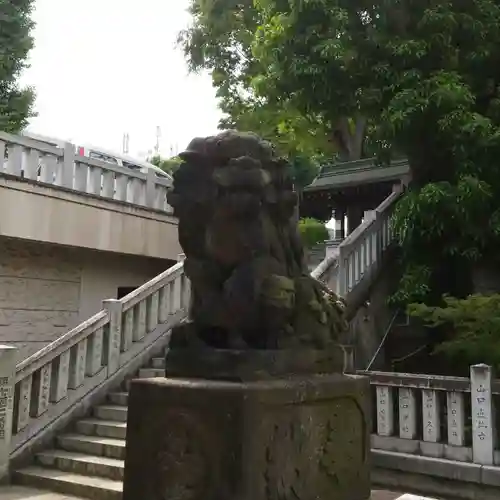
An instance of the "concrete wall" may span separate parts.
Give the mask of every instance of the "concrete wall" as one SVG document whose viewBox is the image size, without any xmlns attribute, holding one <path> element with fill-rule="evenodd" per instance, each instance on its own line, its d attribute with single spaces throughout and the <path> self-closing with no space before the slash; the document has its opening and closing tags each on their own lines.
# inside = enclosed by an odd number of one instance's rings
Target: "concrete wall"
<svg viewBox="0 0 500 500">
<path fill-rule="evenodd" d="M 32 241 L 134 255 L 165 259 L 176 259 L 181 250 L 178 240 L 177 227 L 177 219 L 166 213 L 144 208 L 119 201 L 108 201 L 100 197 L 59 187 L 50 187 L 14 177 L 0 177 L 0 235 Z"/>
<path fill-rule="evenodd" d="M 117 298 L 117 287 L 135 287 L 139 286 L 172 265 L 173 261 L 131 256 L 44 244 L 0 237 L 0 343 L 15 345 L 19 348 L 19 360 L 24 359 L 76 325 L 101 309 L 101 300 L 109 298 Z"/>
<path fill-rule="evenodd" d="M 375 354 L 383 338 L 395 312 L 387 303 L 387 299 L 394 290 L 399 278 L 396 267 L 391 266 L 391 260 L 397 257 L 392 249 L 385 258 L 377 276 L 366 294 L 367 301 L 365 306 L 360 307 L 350 324 L 350 336 L 344 343 L 355 344 L 355 357 L 356 369 L 365 370 Z M 380 351 L 370 369 L 375 370 L 381 370 L 388 369 L 384 347 Z"/>
</svg>

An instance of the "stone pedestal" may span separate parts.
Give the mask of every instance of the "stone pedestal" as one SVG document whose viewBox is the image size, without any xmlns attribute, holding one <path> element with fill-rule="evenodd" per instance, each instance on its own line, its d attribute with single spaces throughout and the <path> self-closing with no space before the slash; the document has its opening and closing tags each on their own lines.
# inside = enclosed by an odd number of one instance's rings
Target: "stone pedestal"
<svg viewBox="0 0 500 500">
<path fill-rule="evenodd" d="M 304 351 L 294 353 L 205 351 L 197 353 L 176 353 L 167 358 L 167 371 L 179 376 L 183 362 L 190 378 L 162 378 L 132 381 L 129 400 L 126 459 L 123 500 L 368 500 L 370 496 L 369 441 L 369 383 L 367 379 L 328 373 L 327 360 L 334 366 L 340 353 Z M 206 373 L 206 369 L 215 373 L 210 379 L 194 378 Z"/>
</svg>

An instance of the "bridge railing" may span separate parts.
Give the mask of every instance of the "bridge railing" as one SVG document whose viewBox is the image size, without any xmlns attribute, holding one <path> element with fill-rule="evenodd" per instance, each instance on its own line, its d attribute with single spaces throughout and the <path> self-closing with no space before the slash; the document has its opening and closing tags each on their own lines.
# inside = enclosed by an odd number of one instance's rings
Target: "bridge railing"
<svg viewBox="0 0 500 500">
<path fill-rule="evenodd" d="M 374 414 L 372 434 L 372 450 L 381 450 L 483 465 L 500 465 L 500 452 L 497 448 L 496 436 L 498 429 L 498 423 L 495 418 L 495 404 L 500 394 L 500 380 L 494 380 L 491 366 L 480 364 L 470 367 L 470 378 L 434 376 L 430 375 L 375 372 L 356 372 L 370 378 L 372 393 Z"/>
<path fill-rule="evenodd" d="M 312 272 L 312 276 L 324 282 L 340 296 L 345 297 L 356 288 L 360 289 L 365 285 L 369 285 L 380 267 L 384 253 L 393 240 L 393 233 L 391 229 L 391 218 L 395 205 L 403 190 L 402 186 L 396 186 L 394 190 L 373 212 L 371 216 L 361 224 L 341 242 L 336 250 L 327 256 Z"/>
<path fill-rule="evenodd" d="M 4 463 L 10 455 L 26 445 L 31 439 L 49 426 L 72 406 L 105 382 L 158 338 L 166 335 L 171 328 L 186 317 L 190 300 L 190 284 L 184 273 L 181 261 L 120 300 L 103 300 L 103 310 L 17 365 L 14 372 L 9 375 L 9 364 L 14 358 L 8 347 L 0 347 L 0 477 L 2 472 L 2 458 Z"/>
<path fill-rule="evenodd" d="M 21 136 L 14 136 L 0 131 L 0 174 L 6 174 L 103 198 L 133 204 L 171 213 L 172 209 L 167 202 L 166 195 L 171 183 L 168 179 L 161 178 L 151 169 L 144 173 L 75 154 L 75 146 L 69 142 L 62 148 L 55 147 Z"/>
</svg>

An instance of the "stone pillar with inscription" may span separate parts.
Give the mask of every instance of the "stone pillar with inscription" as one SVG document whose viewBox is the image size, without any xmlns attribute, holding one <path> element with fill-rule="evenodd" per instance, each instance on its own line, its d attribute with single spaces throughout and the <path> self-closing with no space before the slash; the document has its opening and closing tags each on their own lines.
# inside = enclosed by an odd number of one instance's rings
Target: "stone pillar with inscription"
<svg viewBox="0 0 500 500">
<path fill-rule="evenodd" d="M 8 478 L 10 450 L 12 428 L 13 406 L 15 378 L 16 360 L 16 355 L 17 349 L 10 346 L 0 345 L 0 483 Z"/>
<path fill-rule="evenodd" d="M 126 458 L 123 500 L 146 498 L 150 500 L 367 500 L 370 496 L 368 381 L 364 378 L 331 372 L 342 363 L 343 351 L 227 351 L 217 350 L 185 351 L 172 349 L 167 356 L 167 377 L 132 381 L 129 403 Z"/>
<path fill-rule="evenodd" d="M 472 430 L 472 440 L 473 462 L 482 465 L 493 465 L 494 459 L 495 442 L 496 440 L 494 422 L 494 411 L 491 385 L 493 378 L 492 368 L 484 364 L 472 365 L 470 370 L 471 390 Z"/>
</svg>

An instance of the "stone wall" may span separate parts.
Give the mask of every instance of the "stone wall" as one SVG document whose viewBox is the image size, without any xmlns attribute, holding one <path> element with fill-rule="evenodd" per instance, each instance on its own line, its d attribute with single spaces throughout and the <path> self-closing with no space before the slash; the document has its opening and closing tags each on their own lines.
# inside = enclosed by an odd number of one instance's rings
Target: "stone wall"
<svg viewBox="0 0 500 500">
<path fill-rule="evenodd" d="M 18 360 L 22 360 L 43 347 L 76 325 L 101 309 L 101 300 L 108 298 L 117 298 L 117 287 L 137 287 L 172 265 L 171 261 L 113 254 L 88 250 L 70 248 L 6 238 L 0 238 L 0 344 L 16 345 L 19 349 Z"/>
</svg>

